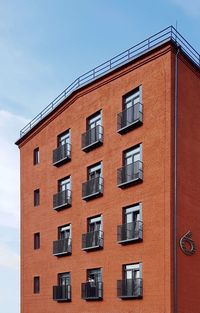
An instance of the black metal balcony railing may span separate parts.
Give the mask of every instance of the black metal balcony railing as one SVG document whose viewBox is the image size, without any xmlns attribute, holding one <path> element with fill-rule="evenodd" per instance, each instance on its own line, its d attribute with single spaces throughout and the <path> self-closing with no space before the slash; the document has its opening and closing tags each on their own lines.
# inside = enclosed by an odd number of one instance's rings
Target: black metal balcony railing
<svg viewBox="0 0 200 313">
<path fill-rule="evenodd" d="M 101 145 L 103 142 L 103 127 L 100 125 L 96 125 L 95 127 L 90 129 L 86 132 L 82 134 L 82 150 L 87 152 L 88 151 L 99 145 Z"/>
<path fill-rule="evenodd" d="M 100 248 L 103 248 L 103 231 L 98 230 L 98 231 L 89 232 L 85 234 L 82 234 L 82 249 L 84 250 L 88 250 Z"/>
<path fill-rule="evenodd" d="M 82 199 L 87 200 L 91 199 L 89 198 L 97 197 L 103 194 L 103 178 L 101 177 L 95 177 L 97 178 L 91 179 L 87 181 L 82 184 Z"/>
<path fill-rule="evenodd" d="M 117 55 L 116 56 L 84 74 L 79 77 L 72 83 L 62 92 L 47 106 L 30 122 L 20 131 L 20 138 L 24 136 L 27 133 L 56 108 L 60 104 L 74 91 L 85 85 L 90 82 L 93 81 L 111 71 L 125 64 L 147 52 L 167 42 L 171 42 L 179 46 L 181 50 L 196 66 L 200 67 L 200 55 L 190 44 L 173 26 L 170 26 L 151 36 L 130 48 Z"/>
<path fill-rule="evenodd" d="M 143 288 L 142 279 L 140 278 L 135 278 L 137 279 L 132 279 L 118 280 L 117 283 L 117 296 L 120 298 L 142 298 L 143 292 Z"/>
<path fill-rule="evenodd" d="M 60 286 L 53 286 L 53 300 L 60 301 L 71 301 L 71 285 L 64 285 Z"/>
<path fill-rule="evenodd" d="M 143 116 L 142 109 L 142 105 L 141 103 L 137 103 L 135 104 L 134 104 L 130 107 L 124 110 L 117 115 L 117 129 L 119 133 L 122 133 L 127 131 L 132 128 L 142 124 Z"/>
<path fill-rule="evenodd" d="M 53 207 L 55 210 L 59 210 L 64 208 L 67 207 L 71 206 L 71 201 L 72 199 L 71 194 L 71 190 L 67 189 L 68 190 L 61 191 L 53 195 Z"/>
<path fill-rule="evenodd" d="M 124 243 L 133 241 L 138 240 L 142 240 L 143 230 L 143 223 L 140 221 L 136 221 L 134 222 L 128 223 L 120 225 L 117 226 L 117 241 L 120 243 Z"/>
<path fill-rule="evenodd" d="M 72 144 L 66 143 L 62 145 L 61 145 L 54 150 L 53 151 L 53 165 L 58 166 L 70 160 L 71 160 L 71 145 Z"/>
<path fill-rule="evenodd" d="M 57 240 L 53 242 L 53 255 L 58 256 L 64 255 L 71 254 L 72 250 L 72 243 L 71 238 L 67 238 L 63 239 Z"/>
<path fill-rule="evenodd" d="M 118 187 L 124 188 L 130 184 L 142 181 L 143 179 L 143 163 L 140 161 L 136 161 L 121 168 L 117 170 L 117 183 Z"/>
<path fill-rule="evenodd" d="M 82 283 L 81 287 L 82 293 L 82 299 L 87 300 L 102 300 L 103 298 L 103 282 L 85 282 L 87 283 Z"/>
</svg>

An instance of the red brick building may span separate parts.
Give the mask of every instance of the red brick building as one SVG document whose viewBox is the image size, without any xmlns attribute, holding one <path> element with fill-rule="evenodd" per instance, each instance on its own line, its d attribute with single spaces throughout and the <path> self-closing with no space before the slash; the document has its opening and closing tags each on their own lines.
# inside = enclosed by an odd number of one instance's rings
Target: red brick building
<svg viewBox="0 0 200 313">
<path fill-rule="evenodd" d="M 200 258 L 198 246 L 200 240 L 199 193 L 200 179 L 200 70 L 199 55 L 173 27 L 169 27 L 80 77 L 60 95 L 40 114 L 22 130 L 20 138 L 16 143 L 20 149 L 21 177 L 21 313 L 119 313 L 200 313 L 200 299 L 198 289 L 200 282 Z"/>
</svg>

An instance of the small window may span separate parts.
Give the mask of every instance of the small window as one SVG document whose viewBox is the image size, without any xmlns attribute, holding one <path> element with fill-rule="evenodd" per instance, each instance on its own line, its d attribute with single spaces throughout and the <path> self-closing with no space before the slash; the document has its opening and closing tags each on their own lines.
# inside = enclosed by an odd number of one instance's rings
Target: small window
<svg viewBox="0 0 200 313">
<path fill-rule="evenodd" d="M 101 127 L 102 123 L 102 118 L 101 111 L 98 112 L 87 118 L 87 130 L 93 129 L 94 128 L 98 126 L 99 124 Z"/>
<path fill-rule="evenodd" d="M 34 236 L 34 248 L 35 250 L 40 248 L 40 233 L 35 233 Z"/>
<path fill-rule="evenodd" d="M 96 164 L 89 167 L 88 168 L 88 179 L 91 180 L 97 178 L 102 177 L 102 162 L 100 162 Z"/>
<path fill-rule="evenodd" d="M 66 239 L 70 239 L 71 237 L 71 224 L 67 224 L 67 225 L 60 226 L 58 229 L 58 239 L 61 240 Z"/>
<path fill-rule="evenodd" d="M 102 217 L 101 215 L 99 216 L 88 218 L 88 232 L 91 232 L 102 231 Z"/>
<path fill-rule="evenodd" d="M 34 291 L 33 289 L 34 293 L 35 294 L 41 293 L 40 292 L 40 277 L 38 276 L 36 277 L 34 277 Z"/>
<path fill-rule="evenodd" d="M 135 89 L 124 96 L 123 97 L 123 110 L 126 110 L 141 102 L 141 89 L 142 88 L 139 87 L 135 88 Z"/>
<path fill-rule="evenodd" d="M 90 283 L 94 282 L 94 284 L 99 284 L 97 283 L 102 282 L 102 272 L 101 268 L 97 268 L 95 269 L 91 269 L 87 270 L 87 281 L 91 282 Z"/>
<path fill-rule="evenodd" d="M 71 177 L 69 176 L 67 177 L 62 179 L 58 181 L 58 192 L 71 190 Z"/>
<path fill-rule="evenodd" d="M 37 149 L 34 149 L 33 154 L 33 161 L 34 165 L 39 164 L 39 148 L 35 148 Z"/>
<path fill-rule="evenodd" d="M 63 133 L 58 136 L 58 147 L 65 145 L 69 145 L 70 143 L 70 130 L 67 130 L 67 131 Z"/>
<path fill-rule="evenodd" d="M 123 266 L 123 275 L 125 280 L 128 280 L 141 279 L 142 274 L 141 271 L 141 263 L 137 263 L 133 264 L 128 264 Z"/>
<path fill-rule="evenodd" d="M 125 208 L 124 207 L 123 214 L 123 222 L 126 224 L 131 223 L 135 223 L 141 221 L 142 221 L 142 215 L 141 204 L 139 203 Z"/>
<path fill-rule="evenodd" d="M 141 145 L 137 145 L 132 148 L 128 150 L 124 151 L 123 156 L 123 160 L 124 166 L 128 166 L 129 164 L 133 164 L 137 162 L 140 162 L 142 158 L 141 151 L 142 147 Z"/>
<path fill-rule="evenodd" d="M 61 286 L 67 286 L 71 284 L 71 277 L 70 272 L 65 272 L 67 273 L 62 273 L 58 274 L 58 285 Z"/>
<path fill-rule="evenodd" d="M 36 190 L 34 190 L 34 206 L 39 206 L 40 202 L 40 190 L 38 189 Z"/>
</svg>

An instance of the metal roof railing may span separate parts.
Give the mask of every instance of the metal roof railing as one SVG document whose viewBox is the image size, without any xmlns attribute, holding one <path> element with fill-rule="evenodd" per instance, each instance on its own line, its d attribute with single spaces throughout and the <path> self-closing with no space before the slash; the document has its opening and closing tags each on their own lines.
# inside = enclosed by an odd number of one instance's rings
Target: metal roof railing
<svg viewBox="0 0 200 313">
<path fill-rule="evenodd" d="M 170 26 L 153 35 L 139 43 L 119 54 L 107 61 L 80 76 L 73 82 L 62 92 L 47 106 L 33 119 L 20 131 L 20 138 L 24 136 L 27 133 L 38 123 L 64 101 L 72 92 L 89 83 L 120 66 L 125 64 L 142 54 L 149 51 L 154 48 L 168 41 L 172 41 L 181 47 L 182 51 L 200 68 L 200 55 L 189 43 L 173 26 Z"/>
</svg>

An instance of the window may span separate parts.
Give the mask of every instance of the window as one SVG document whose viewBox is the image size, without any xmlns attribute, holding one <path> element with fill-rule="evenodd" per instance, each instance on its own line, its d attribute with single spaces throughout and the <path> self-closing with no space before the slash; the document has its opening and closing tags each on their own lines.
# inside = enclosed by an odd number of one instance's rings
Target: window
<svg viewBox="0 0 200 313">
<path fill-rule="evenodd" d="M 83 283 L 82 286 L 82 299 L 89 300 L 91 299 L 96 300 L 102 300 L 103 296 L 103 289 L 102 276 L 102 272 L 101 268 L 97 268 L 95 269 L 91 269 L 87 270 L 87 279 L 86 283 Z"/>
<path fill-rule="evenodd" d="M 123 96 L 122 107 L 123 111 L 118 114 L 117 123 L 117 128 L 119 133 L 122 133 L 128 131 L 134 127 L 135 127 L 142 124 L 143 116 L 142 110 L 141 91 L 141 86 L 139 87 L 134 89 L 134 90 Z"/>
<path fill-rule="evenodd" d="M 102 273 L 101 268 L 96 268 L 98 269 L 91 269 L 87 270 L 87 281 L 91 283 L 94 283 L 96 285 L 100 282 L 102 282 Z"/>
<path fill-rule="evenodd" d="M 34 191 L 34 206 L 39 206 L 40 202 L 40 191 L 41 190 L 37 189 L 35 190 Z"/>
<path fill-rule="evenodd" d="M 33 154 L 33 163 L 34 165 L 39 164 L 39 148 L 35 148 L 37 149 L 34 149 Z"/>
<path fill-rule="evenodd" d="M 100 162 L 98 163 L 93 165 L 87 168 L 87 176 L 88 180 L 84 183 L 82 185 L 82 199 L 86 200 L 87 201 L 90 199 L 103 195 L 103 186 L 102 167 L 102 162 Z"/>
<path fill-rule="evenodd" d="M 143 235 L 143 231 L 142 214 L 141 204 L 140 203 L 124 208 L 123 211 L 123 223 L 122 225 L 118 225 L 117 230 L 117 237 L 118 243 L 124 244 L 133 242 L 134 241 L 142 240 Z"/>
<path fill-rule="evenodd" d="M 58 167 L 59 166 L 65 163 L 71 159 L 71 147 L 70 140 L 71 142 L 70 135 L 70 130 L 67 131 L 61 134 L 57 137 L 57 148 L 53 150 L 53 165 Z"/>
<path fill-rule="evenodd" d="M 131 280 L 140 279 L 141 277 L 141 264 L 139 263 L 134 263 L 136 264 L 132 264 L 124 265 L 123 268 L 123 276 L 125 277 L 122 277 L 126 280 L 130 279 Z"/>
<path fill-rule="evenodd" d="M 40 233 L 35 233 L 34 236 L 34 248 L 35 250 L 40 248 Z"/>
<path fill-rule="evenodd" d="M 67 130 L 67 131 L 63 133 L 58 136 L 58 147 L 64 145 L 70 145 L 70 130 Z"/>
<path fill-rule="evenodd" d="M 34 293 L 35 294 L 41 293 L 40 292 L 40 277 L 36 276 L 38 277 L 34 277 L 34 291 L 33 289 Z"/>
<path fill-rule="evenodd" d="M 59 286 L 67 286 L 71 284 L 71 281 L 70 272 L 68 272 L 64 273 L 58 274 L 58 282 Z"/>
<path fill-rule="evenodd" d="M 134 146 L 134 147 L 123 152 L 123 167 L 119 169 L 118 170 L 117 174 L 118 187 L 124 188 L 130 184 L 133 183 L 139 182 L 143 180 L 143 176 L 142 155 L 142 144 Z"/>
<path fill-rule="evenodd" d="M 117 289 L 118 297 L 123 298 L 121 299 L 136 298 L 141 298 L 142 296 L 142 287 L 143 289 L 142 282 L 142 264 L 140 263 L 132 263 L 134 264 L 129 264 L 123 265 L 122 272 L 122 280 L 117 281 Z"/>
<path fill-rule="evenodd" d="M 58 181 L 58 191 L 57 193 L 53 195 L 53 208 L 56 210 L 60 210 L 71 206 L 71 176 L 68 176 Z"/>
<path fill-rule="evenodd" d="M 102 162 L 100 162 L 96 164 L 91 166 L 92 167 L 88 167 L 88 180 L 90 180 L 98 178 L 102 176 Z"/>
<path fill-rule="evenodd" d="M 93 217 L 88 219 L 88 232 L 91 232 L 102 231 L 102 216 L 96 216 L 98 217 Z"/>
<path fill-rule="evenodd" d="M 69 176 L 65 178 L 58 181 L 58 192 L 67 191 L 67 190 L 71 190 L 71 177 Z"/>
<path fill-rule="evenodd" d="M 130 108 L 139 103 L 141 103 L 141 89 L 142 88 L 139 87 L 135 88 L 135 89 L 124 96 L 123 97 L 123 110 L 126 110 Z M 130 112 L 133 114 L 134 112 L 135 111 Z"/>
<path fill-rule="evenodd" d="M 65 225 L 58 228 L 58 238 L 59 240 L 66 239 L 70 239 L 71 237 L 71 224 L 67 224 L 69 225 Z"/>
<path fill-rule="evenodd" d="M 123 219 L 125 224 L 132 223 L 139 221 L 142 221 L 142 215 L 141 208 L 141 204 L 136 204 L 130 207 L 124 208 L 123 215 Z"/>
<path fill-rule="evenodd" d="M 87 130 L 93 129 L 94 128 L 100 125 L 101 127 L 102 123 L 102 118 L 101 111 L 100 111 L 96 113 L 95 114 L 88 118 L 87 119 Z"/>
<path fill-rule="evenodd" d="M 100 111 L 87 118 L 86 125 L 87 130 L 86 133 L 82 134 L 82 150 L 84 150 L 86 152 L 90 151 L 92 149 L 97 146 L 102 144 L 103 142 L 103 133 L 102 120 L 102 116 L 101 111 Z"/>
<path fill-rule="evenodd" d="M 67 273 L 62 273 L 58 274 L 58 286 L 53 286 L 53 299 L 59 302 L 60 301 L 71 301 L 71 277 L 70 272 L 65 272 Z"/>
<path fill-rule="evenodd" d="M 128 149 L 130 150 L 124 152 L 124 155 L 123 160 L 124 166 L 128 166 L 129 164 L 133 164 L 138 161 L 141 161 L 141 145 L 137 145 L 139 146 L 136 146 L 131 149 Z"/>
<path fill-rule="evenodd" d="M 88 231 L 87 233 L 82 235 L 82 249 L 86 251 L 88 250 L 95 249 L 103 248 L 103 232 L 102 221 L 102 217 L 101 215 L 99 216 L 88 218 L 88 223 L 87 227 Z"/>
<path fill-rule="evenodd" d="M 58 240 L 54 241 L 53 244 L 53 254 L 57 256 L 59 256 L 71 254 L 72 250 L 71 238 L 71 224 L 66 224 L 68 225 L 65 225 L 58 227 Z"/>
</svg>

